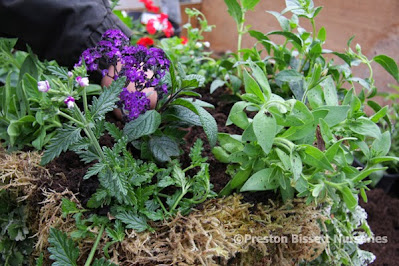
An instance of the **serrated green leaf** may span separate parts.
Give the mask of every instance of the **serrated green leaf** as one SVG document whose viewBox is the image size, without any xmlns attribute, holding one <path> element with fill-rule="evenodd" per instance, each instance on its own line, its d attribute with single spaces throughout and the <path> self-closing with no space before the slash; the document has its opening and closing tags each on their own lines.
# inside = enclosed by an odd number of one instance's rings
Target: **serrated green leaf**
<svg viewBox="0 0 399 266">
<path fill-rule="evenodd" d="M 155 132 L 158 128 L 161 122 L 161 116 L 157 111 L 153 110 L 150 110 L 145 113 L 141 115 L 136 119 L 126 124 L 123 130 L 124 134 L 128 137 L 128 141 L 131 141 L 139 138 L 146 135 L 149 135 Z"/>
<path fill-rule="evenodd" d="M 121 92 L 125 84 L 126 78 L 122 77 L 114 81 L 113 81 L 109 87 L 104 89 L 104 90 L 97 100 L 97 97 L 93 97 L 92 103 L 89 107 L 89 111 L 91 116 L 94 121 L 101 120 L 105 119 L 104 115 L 109 112 L 116 108 L 116 104 L 115 104 L 118 100 Z"/>
<path fill-rule="evenodd" d="M 64 152 L 73 144 L 77 143 L 82 138 L 80 134 L 81 132 L 81 128 L 77 128 L 66 124 L 65 123 L 64 128 L 57 129 L 57 133 L 48 146 L 41 160 L 41 164 L 44 165 L 48 163 L 52 160 L 60 155 L 64 150 Z"/>
<path fill-rule="evenodd" d="M 116 215 L 115 217 L 120 220 L 125 224 L 126 224 L 126 228 L 130 228 L 133 229 L 138 232 L 142 232 L 148 229 L 150 229 L 149 225 L 147 223 L 146 219 L 142 216 L 137 215 L 131 212 L 124 211 Z"/>
<path fill-rule="evenodd" d="M 97 163 L 95 164 L 88 169 L 84 177 L 82 178 L 86 180 L 87 179 L 91 177 L 96 175 L 105 168 L 105 165 L 101 163 Z"/>
<path fill-rule="evenodd" d="M 76 203 L 71 201 L 70 200 L 66 198 L 62 198 L 62 205 L 61 207 L 63 215 L 78 213 L 82 212 L 83 210 L 78 209 Z"/>
<path fill-rule="evenodd" d="M 51 254 L 50 259 L 54 260 L 53 266 L 61 266 L 70 265 L 74 266 L 77 265 L 77 260 L 79 256 L 79 249 L 75 245 L 75 244 L 72 240 L 68 238 L 66 234 L 54 228 L 50 228 L 50 235 L 48 240 L 50 244 L 50 246 L 48 249 Z"/>
<path fill-rule="evenodd" d="M 123 135 L 123 131 L 120 130 L 115 124 L 108 122 L 107 122 L 104 124 L 105 128 L 112 137 L 117 141 L 121 139 L 122 139 Z"/>
</svg>

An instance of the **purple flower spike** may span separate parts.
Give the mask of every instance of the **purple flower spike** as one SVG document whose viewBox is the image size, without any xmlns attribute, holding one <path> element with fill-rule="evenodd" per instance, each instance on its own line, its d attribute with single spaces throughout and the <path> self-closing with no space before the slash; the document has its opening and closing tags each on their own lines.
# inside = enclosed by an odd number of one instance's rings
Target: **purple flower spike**
<svg viewBox="0 0 399 266">
<path fill-rule="evenodd" d="M 42 92 L 48 92 L 50 88 L 50 85 L 48 81 L 46 80 L 44 81 L 40 81 L 37 83 L 38 87 L 38 90 Z"/>
<path fill-rule="evenodd" d="M 72 96 L 68 96 L 64 101 L 64 102 L 67 106 L 68 109 L 72 109 L 74 106 L 75 100 Z"/>
<path fill-rule="evenodd" d="M 80 87 L 87 87 L 89 85 L 89 81 L 87 77 L 81 78 L 83 77 L 78 76 L 77 78 L 76 76 L 76 81 Z"/>
</svg>

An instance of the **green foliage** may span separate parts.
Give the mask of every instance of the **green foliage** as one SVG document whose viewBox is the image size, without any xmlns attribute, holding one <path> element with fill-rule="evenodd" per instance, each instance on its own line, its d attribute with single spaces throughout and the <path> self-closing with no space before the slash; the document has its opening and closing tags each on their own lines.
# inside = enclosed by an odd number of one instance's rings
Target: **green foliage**
<svg viewBox="0 0 399 266">
<path fill-rule="evenodd" d="M 28 227 L 27 214 L 27 206 L 17 202 L 16 196 L 10 192 L 5 190 L 0 190 L 0 224 L 2 229 L 0 232 L 0 265 L 29 265 L 29 257 L 32 251 L 33 251 L 34 241 L 31 237 Z"/>
<path fill-rule="evenodd" d="M 358 202 L 359 193 L 364 196 L 364 191 L 371 182 L 366 177 L 385 169 L 379 164 L 386 161 L 399 160 L 395 155 L 388 156 L 391 137 L 390 131 L 381 130 L 378 123 L 389 123 L 387 106 L 383 108 L 371 100 L 376 94 L 371 63 L 376 61 L 397 80 L 398 74 L 397 64 L 388 56 L 380 55 L 370 60 L 362 54 L 359 44 L 354 52 L 350 47 L 352 39 L 348 42 L 348 48 L 345 54 L 326 50 L 322 48 L 327 36 L 325 28 L 316 31 L 315 19 L 322 7 L 315 7 L 312 0 L 286 0 L 286 8 L 281 13 L 269 11 L 278 21 L 282 30 L 265 33 L 254 31 L 249 32 L 257 41 L 253 49 L 240 49 L 240 37 L 248 32 L 244 25 L 246 12 L 245 1 L 226 1 L 229 12 L 237 23 L 239 38 L 238 52 L 230 57 L 230 61 L 237 70 L 237 76 L 243 80 L 244 90 L 239 94 L 240 100 L 233 105 L 226 124 L 237 126 L 243 130 L 241 135 L 218 134 L 219 146 L 212 148 L 216 158 L 225 163 L 229 163 L 228 171 L 233 177 L 220 194 L 227 195 L 235 191 L 260 191 L 271 190 L 279 193 L 284 201 L 298 197 L 304 197 L 308 203 L 323 203 L 327 206 L 331 206 L 330 202 L 334 202 L 331 214 L 335 215 L 334 225 L 326 230 L 332 237 L 344 229 L 351 235 L 360 227 L 354 220 L 359 209 Z M 357 245 L 341 246 L 334 247 L 332 253 L 324 253 L 321 261 L 333 261 L 337 264 L 355 264 L 360 261 L 370 261 L 370 254 L 360 250 Z M 371 70 L 367 78 L 354 77 L 351 67 L 363 63 Z M 309 32 L 300 26 L 298 16 L 309 20 L 313 30 Z M 364 167 L 356 168 L 353 164 L 355 156 L 363 157 Z M 332 54 L 342 59 L 344 63 L 340 65 L 327 58 L 327 54 Z M 282 45 L 274 43 L 271 38 L 276 35 L 282 36 L 286 39 Z M 363 109 L 366 104 L 372 107 L 375 112 L 370 118 Z M 219 80 L 210 86 L 214 89 L 225 84 Z M 258 50 L 258 44 L 263 44 L 264 51 Z M 260 57 L 262 52 L 268 53 L 265 58 Z M 356 95 L 355 86 L 360 89 L 360 93 Z M 291 17 L 286 16 L 288 12 L 292 13 Z"/>
<path fill-rule="evenodd" d="M 79 256 L 79 249 L 75 245 L 75 244 L 72 240 L 68 238 L 66 234 L 54 228 L 50 228 L 50 233 L 49 240 L 50 246 L 48 249 L 51 254 L 50 259 L 56 261 L 52 264 L 55 266 L 68 265 L 77 265 L 76 262 Z"/>
</svg>

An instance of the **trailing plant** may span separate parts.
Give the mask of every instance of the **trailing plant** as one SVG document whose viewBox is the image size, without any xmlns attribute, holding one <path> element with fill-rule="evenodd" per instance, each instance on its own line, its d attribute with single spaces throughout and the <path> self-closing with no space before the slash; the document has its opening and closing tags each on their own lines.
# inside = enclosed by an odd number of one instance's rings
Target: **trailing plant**
<svg viewBox="0 0 399 266">
<path fill-rule="evenodd" d="M 387 107 L 382 107 L 370 100 L 377 92 L 374 82 L 371 61 L 381 64 L 393 77 L 398 76 L 398 69 L 395 62 L 387 56 L 377 56 L 370 60 L 362 54 L 360 46 L 356 45 L 356 52 L 351 49 L 349 40 L 347 52 L 345 54 L 321 49 L 326 39 L 326 31 L 322 27 L 317 33 L 314 19 L 322 7 L 314 7 L 312 0 L 300 1 L 286 0 L 287 7 L 282 13 L 270 12 L 279 20 L 283 31 L 275 31 L 265 34 L 254 31 L 249 31 L 264 47 L 269 56 L 261 60 L 261 52 L 255 47 L 244 51 L 243 60 L 236 63 L 242 75 L 245 90 L 238 102 L 232 107 L 226 125 L 234 125 L 242 129 L 242 135 L 219 134 L 218 139 L 220 146 L 213 149 L 214 154 L 221 162 L 229 163 L 228 171 L 233 177 L 220 194 L 227 195 L 236 190 L 241 192 L 270 190 L 279 192 L 284 201 L 297 197 L 305 197 L 308 203 L 319 202 L 329 206 L 334 201 L 333 214 L 340 213 L 339 219 L 348 219 L 357 208 L 359 194 L 366 201 L 367 186 L 371 181 L 366 179 L 371 173 L 386 169 L 378 164 L 399 159 L 388 155 L 391 139 L 389 131 L 381 131 L 377 123 L 387 118 Z M 230 12 L 237 21 L 237 14 L 255 6 L 258 1 L 242 1 L 240 6 L 236 0 L 226 1 Z M 369 67 L 370 76 L 365 79 L 353 77 L 351 67 L 363 62 Z M 352 166 L 356 151 L 363 153 L 366 163 L 365 167 L 360 169 Z M 299 17 L 310 19 L 313 30 L 309 32 L 299 26 Z M 335 65 L 333 60 L 327 61 L 325 54 L 333 54 L 344 60 L 344 65 Z M 280 35 L 287 38 L 283 45 L 277 45 L 269 37 L 273 35 Z M 353 256 L 343 256 L 338 260 L 344 264 L 352 264 L 356 261 Z M 367 116 L 364 110 L 365 103 L 376 111 L 371 117 Z M 332 258 L 341 252 L 347 247 L 340 247 L 326 257 Z M 359 94 L 355 90 L 355 83 L 359 83 L 362 87 Z M 288 19 L 285 15 L 289 11 L 293 13 L 292 18 Z M 350 232 L 356 229 L 358 225 L 351 224 Z M 351 245 L 358 250 L 356 254 L 367 254 L 359 251 L 357 245 Z M 328 231 L 333 234 L 339 231 Z"/>
</svg>

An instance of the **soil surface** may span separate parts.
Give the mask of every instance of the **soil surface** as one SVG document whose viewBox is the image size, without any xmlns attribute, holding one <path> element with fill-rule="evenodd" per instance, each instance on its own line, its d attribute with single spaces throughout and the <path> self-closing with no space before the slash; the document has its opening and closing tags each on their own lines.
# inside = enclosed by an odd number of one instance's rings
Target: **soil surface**
<svg viewBox="0 0 399 266">
<path fill-rule="evenodd" d="M 376 255 L 376 259 L 372 265 L 398 265 L 399 257 L 399 198 L 395 198 L 388 195 L 381 189 L 373 189 L 367 193 L 368 197 L 368 203 L 361 202 L 361 206 L 365 209 L 368 214 L 368 222 L 375 236 L 381 236 L 379 237 L 388 236 L 388 243 L 384 244 L 379 243 L 368 243 L 361 246 L 362 249 L 370 251 Z"/>
</svg>

